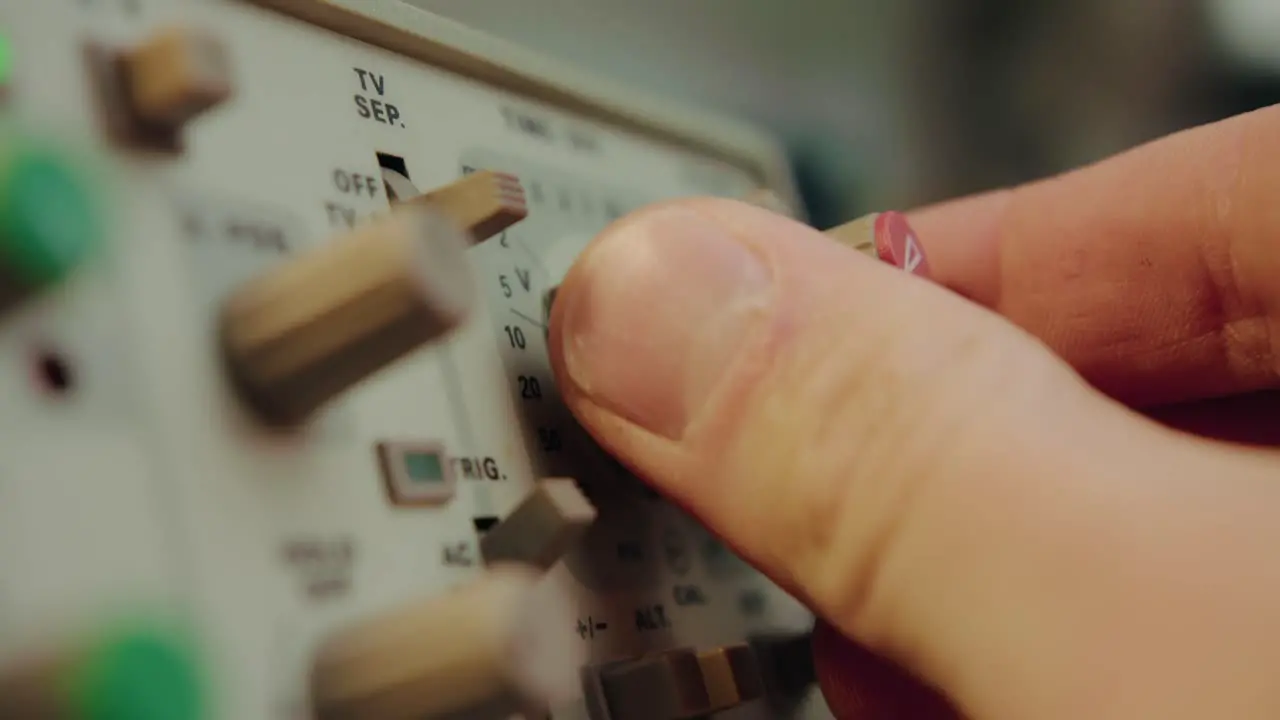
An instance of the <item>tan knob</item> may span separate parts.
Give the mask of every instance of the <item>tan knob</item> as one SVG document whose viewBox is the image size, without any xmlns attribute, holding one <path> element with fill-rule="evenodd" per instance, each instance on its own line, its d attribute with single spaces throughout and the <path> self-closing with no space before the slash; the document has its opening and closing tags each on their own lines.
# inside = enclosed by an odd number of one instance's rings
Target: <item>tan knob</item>
<svg viewBox="0 0 1280 720">
<path fill-rule="evenodd" d="M 874 258 L 879 258 L 876 247 L 875 224 L 878 213 L 873 213 L 825 231 L 825 234 L 840 243 Z"/>
<path fill-rule="evenodd" d="M 525 193 L 519 179 L 513 175 L 481 170 L 470 174 L 446 186 L 412 197 L 406 195 L 412 186 L 402 175 L 389 171 L 397 176 L 387 184 L 402 202 L 430 206 L 448 215 L 471 235 L 473 242 L 479 243 L 501 232 L 527 216 L 528 210 Z M 388 177 L 384 171 L 384 181 Z"/>
<path fill-rule="evenodd" d="M 488 563 L 519 562 L 544 571 L 550 569 L 587 531 L 596 518 L 597 512 L 572 479 L 564 478 L 543 479 L 515 510 L 485 534 L 480 543 L 482 555 Z"/>
<path fill-rule="evenodd" d="M 602 704 L 607 707 L 609 720 L 689 720 L 707 715 L 713 710 L 697 655 L 692 649 L 679 648 L 608 665 L 599 671 L 598 679 Z"/>
<path fill-rule="evenodd" d="M 226 367 L 243 400 L 265 423 L 282 426 L 299 424 L 340 393 L 426 343 L 444 336 L 465 320 L 474 291 L 464 236 L 449 219 L 423 208 L 406 208 L 358 229 L 318 249 L 291 260 L 234 290 L 221 307 L 221 337 Z"/>
<path fill-rule="evenodd" d="M 572 627 L 571 599 L 565 587 L 540 580 L 535 571 L 514 566 L 494 567 L 478 580 L 437 598 L 382 615 L 340 632 L 320 645 L 311 676 L 313 707 L 319 720 L 420 720 L 460 716 L 503 719 L 522 712 L 527 717 L 543 717 L 549 708 L 568 701 L 578 692 L 578 669 L 585 658 L 581 645 L 567 630 Z"/>
<path fill-rule="evenodd" d="M 158 128 L 175 129 L 226 100 L 231 95 L 231 80 L 229 66 L 223 45 L 215 38 L 202 32 L 180 28 L 174 28 L 159 32 L 122 57 L 129 106 L 134 116 L 141 122 Z"/>
<path fill-rule="evenodd" d="M 755 655 L 747 643 L 720 647 L 698 653 L 698 661 L 711 708 L 715 711 L 725 710 L 764 696 L 764 685 Z"/>
</svg>

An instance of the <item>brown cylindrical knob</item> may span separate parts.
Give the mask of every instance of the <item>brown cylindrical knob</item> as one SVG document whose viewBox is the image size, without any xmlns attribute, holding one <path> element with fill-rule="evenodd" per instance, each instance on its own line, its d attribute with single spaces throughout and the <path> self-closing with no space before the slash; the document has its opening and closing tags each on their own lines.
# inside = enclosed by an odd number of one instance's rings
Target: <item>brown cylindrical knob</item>
<svg viewBox="0 0 1280 720">
<path fill-rule="evenodd" d="M 423 208 L 405 208 L 280 266 L 234 290 L 223 304 L 220 322 L 224 360 L 243 401 L 266 423 L 283 427 L 301 423 L 331 399 L 415 349 L 446 334 L 465 321 L 475 288 L 466 256 L 467 239 L 451 220 Z"/>
<path fill-rule="evenodd" d="M 566 587 L 541 580 L 535 571 L 517 566 L 499 566 L 467 585 L 436 598 L 378 616 L 343 631 L 325 641 L 318 650 L 311 677 L 313 707 L 318 720 L 424 720 L 455 716 L 506 718 L 523 712 L 530 718 L 572 698 L 578 690 L 580 664 L 585 660 L 581 643 L 571 636 L 572 602 Z"/>
</svg>

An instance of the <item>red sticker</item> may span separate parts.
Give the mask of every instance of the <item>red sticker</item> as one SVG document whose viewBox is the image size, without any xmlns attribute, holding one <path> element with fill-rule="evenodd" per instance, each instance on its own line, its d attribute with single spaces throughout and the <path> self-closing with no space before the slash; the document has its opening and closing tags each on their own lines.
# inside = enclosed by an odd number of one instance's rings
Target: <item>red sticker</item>
<svg viewBox="0 0 1280 720">
<path fill-rule="evenodd" d="M 913 274 L 927 278 L 930 274 L 928 262 L 917 236 L 901 213 L 890 211 L 880 213 L 875 220 L 875 245 L 877 254 L 880 259 Z"/>
</svg>

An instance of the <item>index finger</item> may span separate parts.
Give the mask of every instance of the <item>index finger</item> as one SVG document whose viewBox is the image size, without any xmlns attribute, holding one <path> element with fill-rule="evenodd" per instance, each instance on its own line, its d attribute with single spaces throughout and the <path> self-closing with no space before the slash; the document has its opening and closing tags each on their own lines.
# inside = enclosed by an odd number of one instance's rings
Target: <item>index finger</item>
<svg viewBox="0 0 1280 720">
<path fill-rule="evenodd" d="M 1171 136 L 1094 165 L 1055 178 L 920 210 L 910 216 L 930 259 L 934 279 L 993 309 L 1040 338 L 1104 392 L 1134 404 L 1159 404 L 1272 387 L 1280 384 L 1280 105 Z"/>
</svg>

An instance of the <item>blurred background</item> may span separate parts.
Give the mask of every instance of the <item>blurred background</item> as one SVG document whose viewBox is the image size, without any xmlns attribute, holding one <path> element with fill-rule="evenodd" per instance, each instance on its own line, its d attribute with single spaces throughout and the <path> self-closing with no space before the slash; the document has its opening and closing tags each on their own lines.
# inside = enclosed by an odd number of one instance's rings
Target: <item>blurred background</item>
<svg viewBox="0 0 1280 720">
<path fill-rule="evenodd" d="M 823 227 L 869 210 L 906 207 L 1057 173 L 1182 128 L 1280 102 L 1280 0 L 535 0 L 408 0 L 413 4 L 562 60 L 581 65 L 636 88 L 740 116 L 772 129 L 787 142 L 812 219 Z"/>
</svg>

